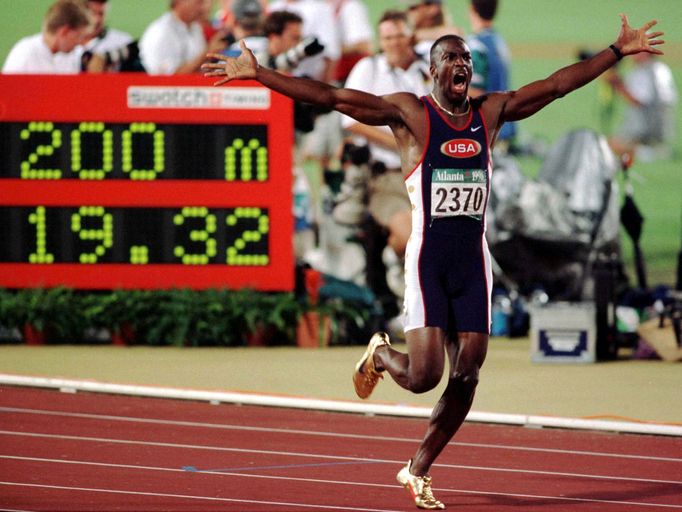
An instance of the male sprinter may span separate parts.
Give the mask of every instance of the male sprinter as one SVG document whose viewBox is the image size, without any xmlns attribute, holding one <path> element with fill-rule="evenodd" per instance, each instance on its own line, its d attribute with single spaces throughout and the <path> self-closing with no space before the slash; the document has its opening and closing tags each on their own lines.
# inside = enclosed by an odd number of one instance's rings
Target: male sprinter
<svg viewBox="0 0 682 512">
<path fill-rule="evenodd" d="M 428 469 L 461 425 L 470 408 L 487 349 L 490 320 L 491 269 L 485 238 L 485 209 L 489 192 L 491 165 L 490 154 L 503 122 L 528 118 L 548 104 L 595 79 L 624 56 L 642 52 L 661 54 L 654 46 L 662 44 L 662 32 L 647 33 L 657 22 L 652 20 L 638 29 L 631 28 L 625 15 L 621 15 L 621 30 L 615 42 L 589 59 L 564 67 L 545 79 L 533 82 L 515 91 L 489 93 L 474 99 L 467 96 L 472 70 L 470 50 L 459 36 L 443 36 L 432 45 L 430 70 L 434 83 L 431 95 L 419 98 L 409 93 L 397 93 L 381 97 L 305 79 L 289 77 L 258 65 L 252 53 L 242 44 L 242 54 L 236 59 L 209 53 L 204 75 L 219 78 L 215 86 L 236 79 L 252 79 L 297 101 L 337 110 L 367 125 L 389 125 L 396 139 L 412 207 L 412 232 L 406 255 L 405 329 L 407 354 L 392 349 L 385 333 L 374 334 L 353 376 L 356 392 L 362 398 L 368 397 L 385 370 L 403 388 L 419 394 L 435 387 L 443 376 L 446 354 L 449 363 L 448 386 L 433 411 L 428 430 L 415 455 L 396 476 L 420 509 L 444 509 L 443 503 L 433 497 Z"/>
</svg>

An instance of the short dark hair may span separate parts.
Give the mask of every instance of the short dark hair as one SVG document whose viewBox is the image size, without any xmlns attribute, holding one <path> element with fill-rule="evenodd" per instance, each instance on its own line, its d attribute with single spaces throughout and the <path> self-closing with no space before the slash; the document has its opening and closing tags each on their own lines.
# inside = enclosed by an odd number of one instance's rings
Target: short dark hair
<svg viewBox="0 0 682 512">
<path fill-rule="evenodd" d="M 446 41 L 453 40 L 458 42 L 464 45 L 467 43 L 464 38 L 458 35 L 454 34 L 447 34 L 438 38 L 432 45 L 429 53 L 431 62 L 434 62 L 434 56 L 436 51 L 441 44 Z"/>
<path fill-rule="evenodd" d="M 403 22 L 409 25 L 409 21 L 407 15 L 404 11 L 398 10 L 386 10 L 382 15 L 378 22 L 378 25 L 387 21 L 396 22 Z"/>
<path fill-rule="evenodd" d="M 303 19 L 298 15 L 292 12 L 286 11 L 276 11 L 269 14 L 264 21 L 263 28 L 264 35 L 267 37 L 271 35 L 281 35 L 284 31 L 288 23 L 303 23 Z"/>
<path fill-rule="evenodd" d="M 496 13 L 498 5 L 498 0 L 471 0 L 471 4 L 475 12 L 482 18 L 489 21 L 493 19 Z"/>
</svg>

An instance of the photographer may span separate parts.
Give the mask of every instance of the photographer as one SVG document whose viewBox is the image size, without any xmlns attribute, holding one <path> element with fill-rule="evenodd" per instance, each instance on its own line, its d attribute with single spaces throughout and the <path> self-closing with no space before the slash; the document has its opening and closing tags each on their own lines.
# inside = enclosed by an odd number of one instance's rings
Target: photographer
<svg viewBox="0 0 682 512">
<path fill-rule="evenodd" d="M 225 53 L 231 56 L 238 56 L 241 52 L 239 45 L 239 40 L 244 40 L 248 48 L 253 52 L 260 64 L 284 73 L 293 73 L 303 60 L 321 53 L 325 49 L 315 37 L 302 38 L 302 18 L 296 14 L 288 11 L 276 11 L 263 20 L 263 10 L 258 0 L 236 0 L 232 6 L 232 10 L 234 22 L 232 33 L 233 43 Z"/>
<path fill-rule="evenodd" d="M 84 49 L 82 61 L 82 69 L 86 70 L 92 61 L 92 55 L 98 55 L 102 57 L 105 71 L 144 71 L 139 58 L 139 51 L 137 47 L 137 43 L 130 34 L 106 26 L 106 18 L 109 8 L 108 0 L 87 0 L 87 6 L 92 16 L 93 23 L 92 30 L 83 45 Z"/>
<path fill-rule="evenodd" d="M 4 64 L 2 73 L 59 74 L 78 74 L 81 70 L 81 62 L 82 49 L 80 45 L 87 36 L 91 21 L 89 12 L 82 2 L 74 0 L 57 0 L 48 9 L 43 19 L 42 31 L 34 35 L 24 37 L 13 46 Z M 97 63 L 98 59 L 94 59 L 93 64 Z"/>
<path fill-rule="evenodd" d="M 302 39 L 302 27 L 303 21 L 301 17 L 289 11 L 275 11 L 267 16 L 262 25 L 262 36 L 253 31 L 244 34 L 244 40 L 248 47 L 253 50 L 256 58 L 260 64 L 283 73 L 293 74 L 301 61 L 321 53 L 324 47 L 314 38 Z M 316 111 L 303 104 L 296 102 L 294 115 L 296 131 L 304 133 L 310 132 L 313 128 Z M 250 21 L 248 16 L 240 11 L 235 13 L 237 24 Z M 236 42 L 225 54 L 231 55 L 238 55 L 241 51 Z"/>
</svg>

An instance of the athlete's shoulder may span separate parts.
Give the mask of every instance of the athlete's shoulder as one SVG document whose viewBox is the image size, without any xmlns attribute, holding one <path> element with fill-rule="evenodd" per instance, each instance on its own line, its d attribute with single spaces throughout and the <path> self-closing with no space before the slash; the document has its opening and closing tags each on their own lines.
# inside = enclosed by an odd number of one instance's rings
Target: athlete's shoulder
<svg viewBox="0 0 682 512">
<path fill-rule="evenodd" d="M 396 92 L 398 93 L 393 93 L 383 96 L 383 99 L 397 106 L 402 110 L 423 109 L 423 103 L 420 97 L 411 92 Z"/>
<path fill-rule="evenodd" d="M 498 104 L 502 104 L 507 101 L 512 93 L 511 91 L 490 91 L 473 98 L 470 97 L 471 104 L 474 109 L 478 109 L 492 106 Z"/>
</svg>

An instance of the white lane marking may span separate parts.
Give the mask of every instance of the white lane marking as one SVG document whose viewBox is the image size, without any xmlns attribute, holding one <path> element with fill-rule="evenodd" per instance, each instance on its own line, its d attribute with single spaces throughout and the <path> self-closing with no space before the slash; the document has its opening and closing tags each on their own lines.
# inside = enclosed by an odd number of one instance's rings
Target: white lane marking
<svg viewBox="0 0 682 512">
<path fill-rule="evenodd" d="M 305 508 L 374 512 L 399 512 L 387 509 L 356 508 L 356 507 L 335 506 L 287 502 L 253 500 L 189 495 L 166 493 L 161 493 L 113 489 L 93 488 L 36 484 L 17 482 L 4 482 L 0 481 L 0 485 L 61 490 L 107 493 L 146 496 L 185 499 L 226 502 L 281 506 L 290 506 Z"/>
<path fill-rule="evenodd" d="M 405 461 L 319 454 L 296 452 L 263 450 L 213 446 L 169 443 L 146 441 L 78 436 L 7 431 L 0 430 L 0 435 L 31 437 L 107 443 L 165 447 L 174 448 L 246 453 L 321 459 L 381 463 L 403 465 Z M 543 475 L 592 479 L 651 483 L 662 484 L 682 485 L 682 481 L 601 475 L 561 472 L 479 466 L 448 464 L 433 464 L 433 467 L 481 471 Z"/>
<path fill-rule="evenodd" d="M 384 436 L 375 436 L 330 432 L 310 431 L 306 430 L 262 427 L 173 420 L 142 418 L 123 416 L 94 414 L 7 407 L 0 407 L 0 412 L 9 412 L 102 420 L 193 427 L 228 430 L 291 434 L 292 435 L 304 435 L 324 437 L 332 437 L 378 441 L 420 443 L 421 439 L 415 439 Z M 449 445 L 478 448 L 508 450 L 516 450 L 533 452 L 602 457 L 682 463 L 682 458 L 648 456 L 642 455 L 626 454 L 543 448 L 494 444 L 472 443 L 453 441 Z"/>
<path fill-rule="evenodd" d="M 105 489 L 73 487 L 15 482 L 4 482 L 0 481 L 0 485 L 33 487 L 64 490 L 70 490 L 96 492 L 103 492 L 164 497 L 171 497 L 200 500 L 223 501 L 246 503 L 304 507 L 309 508 L 317 508 L 379 512 L 390 512 L 386 510 L 328 506 L 281 502 L 246 500 L 186 495 Z M 508 497 L 543 500 L 609 504 L 648 507 L 682 509 L 682 505 L 663 504 L 574 497 L 537 495 L 522 493 L 507 493 L 491 491 L 480 491 L 464 489 L 433 489 L 440 493 L 450 493 Z M 344 485 L 354 485 L 370 487 L 395 488 L 400 486 L 382 484 L 355 482 L 306 479 L 257 475 L 235 474 L 229 476 L 236 476 L 250 478 L 261 478 L 291 480 L 298 480 L 313 483 L 326 483 Z"/>
</svg>

